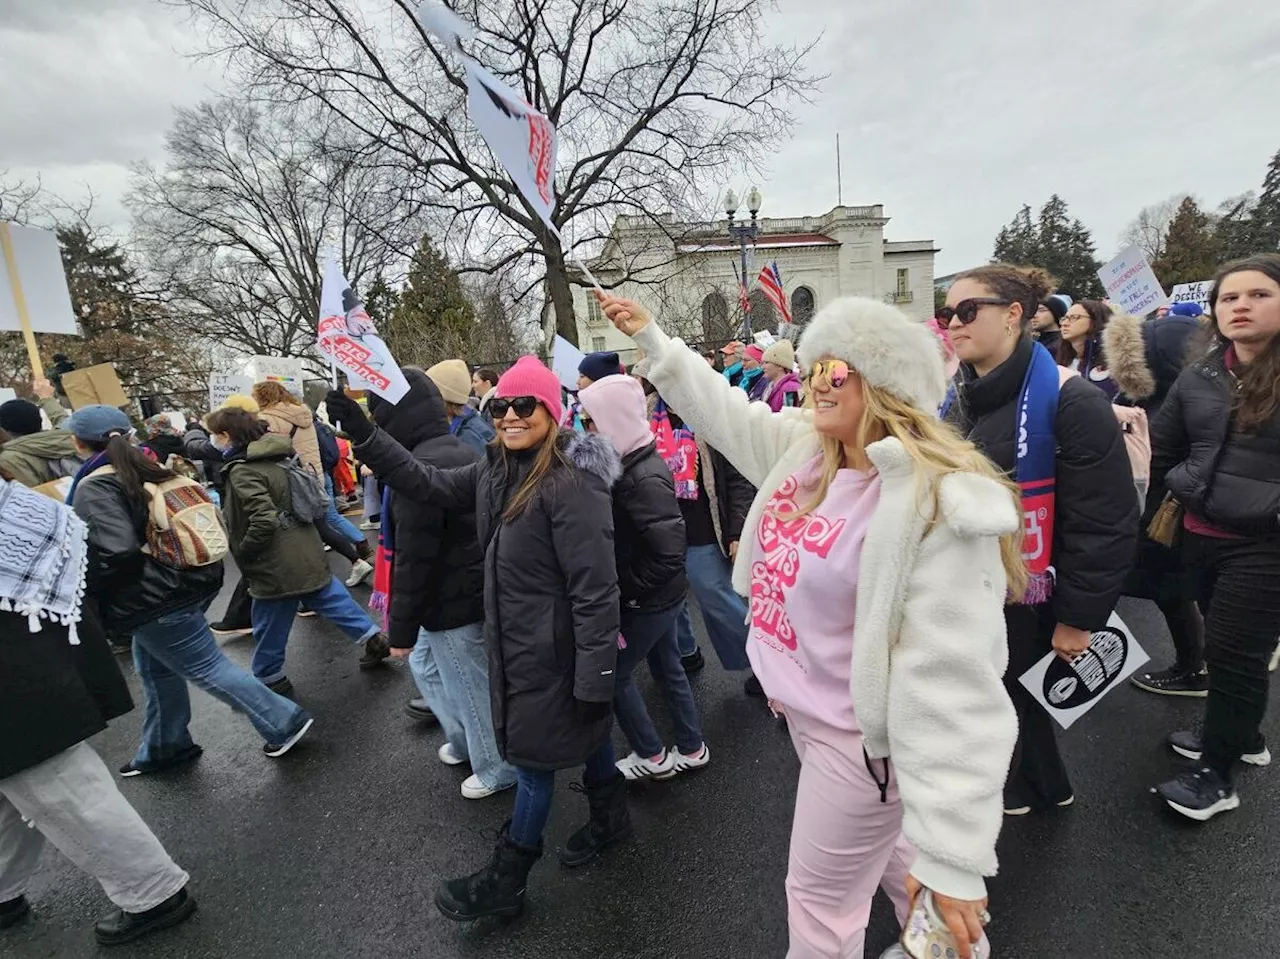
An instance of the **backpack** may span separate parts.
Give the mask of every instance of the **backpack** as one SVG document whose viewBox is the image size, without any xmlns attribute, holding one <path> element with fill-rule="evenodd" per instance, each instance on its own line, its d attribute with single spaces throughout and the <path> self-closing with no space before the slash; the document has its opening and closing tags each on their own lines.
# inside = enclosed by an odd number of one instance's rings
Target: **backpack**
<svg viewBox="0 0 1280 959">
<path fill-rule="evenodd" d="M 296 454 L 279 462 L 286 474 L 291 503 L 288 513 L 300 523 L 314 523 L 326 515 L 329 505 L 329 497 L 317 476 L 303 464 Z"/>
<path fill-rule="evenodd" d="M 228 533 L 222 514 L 202 485 L 194 480 L 179 476 L 158 484 L 144 484 L 144 488 L 151 498 L 145 529 L 146 545 L 144 549 L 155 561 L 166 567 L 183 570 L 208 566 L 222 560 L 229 551 Z"/>
<path fill-rule="evenodd" d="M 313 423 L 316 433 L 322 467 L 325 474 L 331 474 L 338 465 L 341 459 L 336 435 L 331 428 L 317 417 L 313 417 Z"/>
</svg>

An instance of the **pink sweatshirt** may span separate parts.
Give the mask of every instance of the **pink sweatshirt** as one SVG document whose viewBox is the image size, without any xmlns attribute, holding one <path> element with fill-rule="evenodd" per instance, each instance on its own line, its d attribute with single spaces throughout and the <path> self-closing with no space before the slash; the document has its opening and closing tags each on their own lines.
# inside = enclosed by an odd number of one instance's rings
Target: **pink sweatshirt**
<svg viewBox="0 0 1280 959">
<path fill-rule="evenodd" d="M 861 553 L 869 523 L 879 501 L 880 479 L 876 471 L 839 470 L 822 504 L 800 520 L 782 522 L 774 515 L 803 507 L 811 499 L 822 462 L 820 456 L 786 479 L 770 499 L 752 545 L 749 660 L 767 695 L 783 705 L 841 729 L 859 731 L 851 697 L 850 676 L 857 588 Z"/>
</svg>

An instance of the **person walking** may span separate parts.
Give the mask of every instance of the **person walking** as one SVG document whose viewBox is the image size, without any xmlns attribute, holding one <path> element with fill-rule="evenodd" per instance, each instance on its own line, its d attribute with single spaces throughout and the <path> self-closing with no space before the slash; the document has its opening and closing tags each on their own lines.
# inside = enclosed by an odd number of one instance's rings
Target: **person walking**
<svg viewBox="0 0 1280 959">
<path fill-rule="evenodd" d="M 581 866 L 632 832 L 624 791 L 626 781 L 617 768 L 610 734 L 619 630 L 619 591 L 613 548 L 612 487 L 622 473 L 617 453 L 605 438 L 558 428 L 563 413 L 560 382 L 536 357 L 525 356 L 502 375 L 490 407 L 500 440 L 479 463 L 444 471 L 417 460 L 339 394 L 330 393 L 328 401 L 362 456 L 377 457 L 383 482 L 405 497 L 446 510 L 475 511 L 479 541 L 485 550 L 485 623 L 494 727 L 500 754 L 519 771 L 513 814 L 500 831 L 491 860 L 476 873 L 440 884 L 434 902 L 445 917 L 464 922 L 490 915 L 515 915 L 523 911 L 527 875 L 544 850 L 542 837 L 550 812 L 557 770 L 583 765 L 590 818 L 566 842 L 559 858 L 566 867 Z"/>
<path fill-rule="evenodd" d="M 1280 403 L 1280 254 L 1267 253 L 1232 262 L 1220 269 L 1210 289 L 1214 335 L 1212 349 L 1179 374 L 1152 426 L 1152 483 L 1165 489 L 1183 508 L 1182 553 L 1205 616 L 1205 658 L 1208 668 L 1208 692 L 1202 729 L 1177 731 L 1168 738 L 1171 749 L 1196 764 L 1156 787 L 1159 795 L 1174 811 L 1199 822 L 1239 806 L 1235 772 L 1240 761 L 1265 766 L 1271 759 L 1260 727 L 1266 713 L 1269 689 L 1268 669 L 1280 616 Z"/>
<path fill-rule="evenodd" d="M 81 464 L 71 437 L 67 432 L 58 428 L 69 415 L 54 396 L 54 387 L 47 379 L 36 379 L 31 387 L 40 405 L 21 398 L 6 401 L 0 406 L 0 478 L 10 479 L 29 487 L 35 487 L 51 481 L 75 475 Z M 55 429 L 43 430 L 42 409 Z"/>
<path fill-rule="evenodd" d="M 1089 647 L 1091 633 L 1107 623 L 1133 563 L 1139 513 L 1129 458 L 1118 422 L 1105 393 L 1061 369 L 1025 329 L 1037 305 L 1046 298 L 1053 282 L 1044 271 L 994 264 L 959 274 L 949 291 L 942 314 L 961 362 L 952 398 L 943 404 L 943 416 L 1020 485 L 1026 529 L 1023 551 L 1033 578 L 1024 598 L 1005 607 L 1010 659 L 1004 683 L 1018 714 L 1019 737 L 1005 793 L 1005 814 L 1018 815 L 1072 805 L 1075 795 L 1057 745 L 1054 722 L 1018 679 L 1051 650 L 1068 661 Z"/>
<path fill-rule="evenodd" d="M 1097 387 L 1110 399 L 1116 395 L 1117 388 L 1107 368 L 1108 360 L 1104 355 L 1102 341 L 1113 311 L 1107 303 L 1095 300 L 1081 300 L 1073 303 L 1061 319 L 1061 337 L 1055 357 L 1059 365 L 1075 371 L 1086 381 Z"/>
<path fill-rule="evenodd" d="M 441 361 L 430 368 L 425 373 L 434 383 L 444 401 L 446 413 L 449 419 L 449 432 L 478 454 L 483 455 L 487 446 L 495 437 L 495 430 L 485 417 L 468 404 L 471 380 L 466 363 L 459 359 Z"/>
<path fill-rule="evenodd" d="M 773 412 L 778 412 L 785 407 L 797 407 L 801 405 L 802 384 L 794 371 L 794 352 L 792 344 L 787 340 L 779 340 L 763 351 L 762 358 L 763 379 L 766 384 L 759 399 L 768 404 Z"/>
<path fill-rule="evenodd" d="M 1062 339 L 1060 326 L 1064 317 L 1073 304 L 1072 298 L 1065 294 L 1051 294 L 1039 303 L 1031 321 L 1030 328 L 1031 336 L 1043 346 L 1056 358 L 1058 349 Z"/>
<path fill-rule="evenodd" d="M 489 419 L 489 405 L 495 395 L 497 383 L 499 376 L 497 372 L 489 368 L 482 367 L 475 370 L 472 376 L 472 391 L 478 399 L 478 411 L 481 416 Z"/>
<path fill-rule="evenodd" d="M 0 738 L 0 931 L 17 925 L 32 913 L 27 888 L 48 842 L 98 882 L 117 908 L 95 925 L 95 938 L 103 945 L 119 945 L 183 922 L 196 911 L 196 900 L 187 892 L 188 874 L 178 866 L 118 788 L 106 766 L 87 740 L 134 707 L 128 688 L 112 656 L 91 603 L 83 607 L 81 588 L 88 560 L 87 526 L 72 510 L 10 481 L 0 481 L 0 726 L 7 734 Z"/>
<path fill-rule="evenodd" d="M 671 473 L 660 455 L 649 427 L 643 388 L 636 378 L 617 374 L 603 377 L 578 393 L 587 427 L 608 438 L 621 458 L 622 475 L 613 489 L 614 543 L 621 603 L 620 623 L 624 646 L 618 654 L 614 700 L 615 714 L 633 752 L 615 764 L 628 779 L 667 779 L 679 773 L 706 766 L 711 756 L 703 738 L 700 717 L 680 656 L 676 625 L 689 587 L 685 571 L 686 533 Z M 675 746 L 667 749 L 655 728 L 632 674 L 641 661 L 647 661 L 652 677 L 668 707 L 676 734 Z"/>
<path fill-rule="evenodd" d="M 286 647 L 299 604 L 329 620 L 362 649 L 358 667 L 365 670 L 379 666 L 389 655 L 387 639 L 331 572 L 315 525 L 297 517 L 290 479 L 283 462 L 294 454 L 287 437 L 267 432 L 264 422 L 245 411 L 226 407 L 211 414 L 207 422 L 213 444 L 225 451 L 223 511 L 227 522 L 232 553 L 253 598 L 252 614 L 255 648 L 251 665 L 255 676 L 273 690 L 286 695 L 294 690 L 285 673 Z"/>
<path fill-rule="evenodd" d="M 265 741 L 264 753 L 273 759 L 285 755 L 310 729 L 313 721 L 305 710 L 277 694 L 227 659 L 217 647 L 204 612 L 221 587 L 224 575 L 221 560 L 184 569 L 165 564 L 153 553 L 149 533 L 160 485 L 175 478 L 175 474 L 154 462 L 129 443 L 130 424 L 125 414 L 112 407 L 91 404 L 76 411 L 66 424 L 86 460 L 74 480 L 68 502 L 89 527 L 88 596 L 99 605 L 104 626 L 110 633 L 132 633 L 134 664 L 147 701 L 141 742 L 133 759 L 119 770 L 124 778 L 161 771 L 193 761 L 204 752 L 190 736 L 189 682 L 246 716 Z M 226 532 L 219 529 L 204 531 L 203 547 L 226 549 Z"/>
<path fill-rule="evenodd" d="M 389 487 L 383 508 L 383 534 L 391 556 L 388 637 L 393 657 L 407 658 L 422 699 L 412 700 L 405 709 L 413 718 L 438 718 L 447 739 L 437 754 L 446 765 L 471 764 L 472 774 L 460 785 L 463 798 L 482 799 L 516 785 L 517 771 L 499 756 L 490 704 L 489 666 L 484 643 L 484 569 L 473 510 L 448 510 L 434 504 L 412 499 Z M 418 461 L 445 471 L 478 462 L 479 454 L 451 431 L 446 403 L 431 376 L 411 367 L 403 369 L 410 391 L 394 405 L 371 394 L 368 405 L 377 425 Z M 380 458 L 378 448 L 365 446 L 361 458 L 376 471 L 393 468 L 396 461 Z M 347 422 L 355 414 L 344 412 Z"/>
<path fill-rule="evenodd" d="M 742 354 L 742 375 L 737 385 L 744 390 L 752 401 L 760 400 L 768 383 L 764 376 L 762 364 L 763 358 L 763 349 L 752 343 L 744 348 Z"/>
<path fill-rule="evenodd" d="M 1123 589 L 1124 595 L 1154 601 L 1165 620 L 1175 649 L 1175 663 L 1166 669 L 1140 671 L 1130 680 L 1136 687 L 1155 694 L 1202 698 L 1208 694 L 1208 675 L 1204 663 L 1204 625 L 1196 594 L 1183 572 L 1181 543 L 1172 547 L 1150 540 L 1146 532 L 1163 498 L 1163 490 L 1149 487 L 1139 528 L 1139 542 L 1135 566 Z M 1103 345 L 1112 378 L 1118 390 L 1114 404 L 1144 410 L 1149 424 L 1156 418 L 1170 389 L 1183 369 L 1191 344 L 1201 337 L 1200 324 L 1195 318 L 1172 313 L 1149 321 L 1132 315 L 1114 314 L 1103 333 Z"/>
<path fill-rule="evenodd" d="M 691 426 L 759 486 L 734 568 L 734 587 L 751 598 L 749 657 L 773 706 L 784 714 L 801 761 L 786 887 L 792 958 L 860 956 L 876 886 L 883 881 L 901 923 L 907 916 L 908 896 L 929 888 L 964 957 L 981 938 L 986 906 L 984 876 L 995 874 L 1001 792 L 1016 734 L 1015 714 L 1001 681 L 1007 657 L 1001 611 L 1007 591 L 1018 596 L 1027 579 L 1016 548 L 1019 519 L 1014 491 L 976 449 L 939 423 L 934 413 L 946 392 L 940 350 L 931 333 L 892 307 L 869 299 L 837 298 L 815 315 L 801 336 L 800 359 L 809 370 L 809 408 L 775 413 L 729 386 L 634 302 L 605 296 L 602 312 L 649 357 L 651 382 Z"/>
</svg>

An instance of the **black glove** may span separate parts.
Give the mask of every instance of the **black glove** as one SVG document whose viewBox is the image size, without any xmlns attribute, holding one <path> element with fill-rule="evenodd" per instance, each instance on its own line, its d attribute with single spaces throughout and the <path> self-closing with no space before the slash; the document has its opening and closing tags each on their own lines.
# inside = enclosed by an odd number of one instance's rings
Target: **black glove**
<svg viewBox="0 0 1280 959">
<path fill-rule="evenodd" d="M 372 436 L 375 428 L 369 421 L 357 402 L 353 400 L 340 390 L 332 390 L 326 396 L 325 403 L 329 420 L 349 436 L 357 445 L 366 441 Z"/>
<path fill-rule="evenodd" d="M 575 698 L 574 703 L 576 717 L 582 724 L 593 724 L 607 717 L 610 713 L 612 706 L 612 702 L 604 702 L 584 701 Z"/>
</svg>

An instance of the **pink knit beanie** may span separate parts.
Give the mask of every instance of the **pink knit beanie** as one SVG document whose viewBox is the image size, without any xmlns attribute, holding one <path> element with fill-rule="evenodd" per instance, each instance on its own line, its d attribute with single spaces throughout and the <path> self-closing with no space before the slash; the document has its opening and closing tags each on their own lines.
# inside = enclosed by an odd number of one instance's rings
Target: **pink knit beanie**
<svg viewBox="0 0 1280 959">
<path fill-rule="evenodd" d="M 510 399 L 525 396 L 533 396 L 543 404 L 557 425 L 561 422 L 563 412 L 561 398 L 561 385 L 557 376 L 532 354 L 522 357 L 509 369 L 499 377 L 494 398 Z"/>
</svg>

